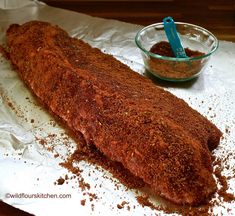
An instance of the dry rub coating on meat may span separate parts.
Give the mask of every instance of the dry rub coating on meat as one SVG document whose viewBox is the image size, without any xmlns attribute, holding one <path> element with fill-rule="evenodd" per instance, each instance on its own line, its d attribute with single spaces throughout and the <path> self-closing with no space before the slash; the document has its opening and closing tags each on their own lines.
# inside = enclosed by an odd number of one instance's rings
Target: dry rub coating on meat
<svg viewBox="0 0 235 216">
<path fill-rule="evenodd" d="M 71 130 L 81 132 L 88 144 L 94 144 L 98 149 L 112 160 L 121 162 L 130 172 L 144 180 L 155 193 L 177 204 L 197 205 L 203 202 L 215 192 L 217 187 L 212 174 L 212 162 L 210 150 L 216 148 L 222 134 L 213 124 L 196 111 L 191 108 L 182 100 L 170 93 L 154 85 L 151 81 L 135 72 L 111 56 L 103 53 L 98 49 L 92 47 L 81 40 L 72 38 L 62 29 L 45 22 L 32 21 L 22 25 L 12 24 L 7 32 L 7 40 L 10 52 L 10 58 L 13 64 L 17 69 L 22 79 L 36 95 L 42 103 L 56 115 L 63 119 Z"/>
</svg>

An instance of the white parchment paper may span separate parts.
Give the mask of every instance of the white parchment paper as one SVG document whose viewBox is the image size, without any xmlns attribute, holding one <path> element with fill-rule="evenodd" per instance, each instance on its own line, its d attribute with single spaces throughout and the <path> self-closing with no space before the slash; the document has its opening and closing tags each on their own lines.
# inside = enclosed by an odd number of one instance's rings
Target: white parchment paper
<svg viewBox="0 0 235 216">
<path fill-rule="evenodd" d="M 64 131 L 59 125 L 55 125 L 53 118 L 38 105 L 34 98 L 18 77 L 4 57 L 0 57 L 0 199 L 16 207 L 37 215 L 150 215 L 166 215 L 162 212 L 158 212 L 139 205 L 135 199 L 136 193 L 125 188 L 122 184 L 110 180 L 111 175 L 104 170 L 99 170 L 84 162 L 79 162 L 79 167 L 84 170 L 82 174 L 86 182 L 91 185 L 90 193 L 94 193 L 98 196 L 97 200 L 90 202 L 88 196 L 84 195 L 75 179 L 63 185 L 54 185 L 57 179 L 70 173 L 59 165 L 74 149 L 75 143 L 69 138 L 67 142 L 71 147 L 69 151 L 64 145 Z M 135 35 L 141 26 L 110 20 L 92 17 L 82 14 L 51 7 L 39 2 L 23 0 L 25 1 L 0 1 L 0 44 L 5 43 L 5 31 L 11 23 L 22 23 L 35 19 L 49 22 L 58 25 L 67 31 L 73 37 L 81 38 L 93 46 L 113 55 L 118 59 L 129 66 L 138 73 L 144 74 L 145 72 L 141 56 L 134 42 Z M 154 81 L 186 101 L 193 107 L 217 125 L 225 133 L 220 145 L 213 153 L 220 158 L 228 157 L 222 174 L 232 177 L 228 180 L 230 193 L 235 193 L 234 163 L 235 137 L 235 43 L 220 41 L 220 47 L 216 54 L 211 58 L 208 68 L 197 80 L 184 84 L 172 84 Z M 45 198 L 36 198 L 32 199 L 22 198 L 10 198 L 9 194 L 31 194 L 35 193 L 54 194 L 70 194 L 72 198 Z M 235 203 L 226 203 L 213 209 L 214 215 L 235 215 Z M 55 138 L 47 140 L 47 146 L 53 146 L 53 153 L 39 143 L 42 138 L 47 139 L 51 134 L 56 134 Z M 117 205 L 123 201 L 129 202 L 129 210 L 125 207 L 118 210 Z M 86 203 L 83 207 L 79 201 L 86 199 Z M 54 152 L 60 156 L 54 159 Z M 227 208 L 231 209 L 228 214 Z"/>
</svg>

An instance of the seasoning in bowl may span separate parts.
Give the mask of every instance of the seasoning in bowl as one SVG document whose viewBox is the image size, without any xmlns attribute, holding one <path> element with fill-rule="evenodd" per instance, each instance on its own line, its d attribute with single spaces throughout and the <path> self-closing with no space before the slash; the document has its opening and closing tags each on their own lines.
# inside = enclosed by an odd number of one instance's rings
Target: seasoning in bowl
<svg viewBox="0 0 235 216">
<path fill-rule="evenodd" d="M 164 41 L 160 41 L 162 42 L 159 42 L 155 44 L 151 47 L 150 52 L 163 56 L 171 57 L 175 57 L 170 46 L 169 42 Z M 199 51 L 191 50 L 190 48 L 186 48 L 185 51 L 188 57 L 195 57 L 200 56 L 206 54 Z"/>
<path fill-rule="evenodd" d="M 201 64 L 201 61 L 194 61 L 189 63 L 189 62 L 182 61 L 170 63 L 167 60 L 154 58 L 150 58 L 149 60 L 149 64 L 152 69 L 157 70 L 159 75 L 163 77 L 174 78 L 187 78 L 192 76 L 198 72 L 204 64 Z M 173 58 L 175 57 L 170 45 L 167 41 L 162 41 L 155 44 L 151 47 L 149 51 L 152 53 L 163 56 L 167 57 L 171 57 Z M 202 56 L 206 54 L 200 51 L 192 50 L 189 48 L 185 48 L 186 55 L 190 58 Z"/>
<path fill-rule="evenodd" d="M 218 46 L 218 41 L 216 37 L 210 32 L 202 27 L 187 23 L 179 22 L 175 22 L 176 28 L 187 56 L 183 58 L 176 57 L 173 52 L 166 36 L 163 23 L 162 22 L 147 26 L 140 30 L 137 34 L 135 40 L 137 46 L 141 51 L 145 67 L 148 71 L 157 77 L 161 79 L 171 81 L 178 82 L 190 80 L 198 76 L 203 72 L 212 54 L 217 50 Z"/>
</svg>

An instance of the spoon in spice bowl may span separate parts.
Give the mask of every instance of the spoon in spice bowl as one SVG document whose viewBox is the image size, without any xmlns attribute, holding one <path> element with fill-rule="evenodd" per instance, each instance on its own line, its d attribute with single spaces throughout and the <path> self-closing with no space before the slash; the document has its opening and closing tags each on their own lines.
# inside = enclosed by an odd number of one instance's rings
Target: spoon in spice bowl
<svg viewBox="0 0 235 216">
<path fill-rule="evenodd" d="M 172 17 L 165 17 L 163 20 L 164 27 L 165 33 L 167 37 L 172 50 L 176 58 L 187 58 L 186 52 L 185 51 L 183 47 L 179 36 L 176 29 L 176 26 Z"/>
<path fill-rule="evenodd" d="M 218 48 L 218 40 L 211 32 L 199 26 L 193 24 L 181 22 L 176 22 L 175 23 L 172 18 L 166 17 L 166 28 L 164 28 L 164 22 L 155 23 L 145 27 L 138 31 L 135 38 L 136 45 L 141 50 L 141 54 L 143 58 L 143 62 L 146 70 L 158 78 L 166 81 L 179 82 L 187 81 L 197 77 L 205 70 L 210 57 Z M 181 42 L 188 48 L 183 49 Z M 175 26 L 173 27 L 169 26 L 173 21 Z M 172 38 L 174 42 L 170 42 Z"/>
</svg>

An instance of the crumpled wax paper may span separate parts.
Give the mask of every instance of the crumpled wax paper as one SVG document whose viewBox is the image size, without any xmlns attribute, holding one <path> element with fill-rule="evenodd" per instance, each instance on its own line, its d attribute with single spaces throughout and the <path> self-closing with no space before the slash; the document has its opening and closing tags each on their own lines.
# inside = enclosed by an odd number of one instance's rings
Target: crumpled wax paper
<svg viewBox="0 0 235 216">
<path fill-rule="evenodd" d="M 111 175 L 106 171 L 101 169 L 97 170 L 94 166 L 82 161 L 77 165 L 83 170 L 82 175 L 87 183 L 91 186 L 89 192 L 97 195 L 98 199 L 89 202 L 89 196 L 82 191 L 75 179 L 68 181 L 68 184 L 57 185 L 53 184 L 62 176 L 72 174 L 58 164 L 68 157 L 74 149 L 75 145 L 74 141 L 66 136 L 66 144 L 69 148 L 64 145 L 64 131 L 43 108 L 39 106 L 32 95 L 11 67 L 8 61 L 0 56 L 0 199 L 11 205 L 37 215 L 157 215 L 165 215 L 165 213 L 152 210 L 147 207 L 142 207 L 135 199 L 136 194 L 132 190 L 128 190 L 114 178 L 111 182 Z M 67 31 L 73 37 L 80 38 L 105 52 L 113 55 L 125 64 L 129 65 L 132 69 L 141 74 L 145 73 L 141 55 L 134 42 L 135 33 L 142 27 L 113 20 L 107 20 L 65 10 L 50 7 L 41 2 L 24 0 L 25 1 L 0 1 L 0 43 L 5 44 L 5 31 L 11 23 L 22 23 L 32 20 L 41 20 L 56 24 Z M 225 176 L 233 176 L 229 181 L 229 192 L 234 193 L 235 185 L 234 173 L 235 127 L 235 44 L 231 42 L 220 41 L 219 49 L 212 57 L 207 68 L 198 79 L 187 83 L 177 84 L 165 83 L 155 80 L 156 84 L 160 85 L 184 100 L 218 126 L 224 133 L 224 138 L 213 154 L 219 158 L 227 157 L 223 172 Z M 60 198 L 8 198 L 9 194 L 21 193 L 30 194 L 34 193 L 55 194 L 70 194 L 71 198 L 64 199 Z M 213 209 L 214 214 L 228 214 L 227 209 L 231 209 L 230 214 L 235 216 L 234 202 L 232 203 L 225 203 L 221 206 Z M 129 209 L 125 206 L 121 210 L 116 207 L 123 201 L 129 202 Z M 85 198 L 87 203 L 83 206 L 79 203 Z M 47 140 L 46 146 L 39 142 L 43 139 Z M 53 146 L 53 152 L 47 149 Z M 52 133 L 56 137 L 50 138 Z M 58 157 L 54 157 L 55 151 Z"/>
</svg>

